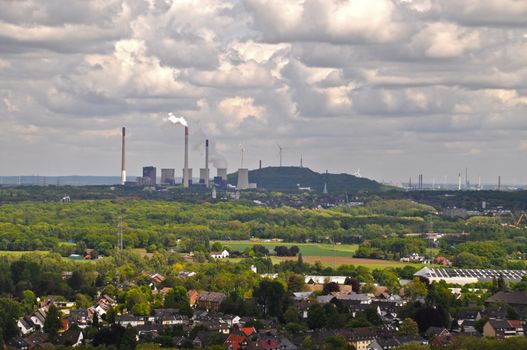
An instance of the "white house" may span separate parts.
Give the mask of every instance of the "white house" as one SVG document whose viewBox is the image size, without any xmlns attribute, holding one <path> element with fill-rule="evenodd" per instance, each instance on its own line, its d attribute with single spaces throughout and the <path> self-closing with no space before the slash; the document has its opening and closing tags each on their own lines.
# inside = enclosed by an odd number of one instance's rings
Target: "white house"
<svg viewBox="0 0 527 350">
<path fill-rule="evenodd" d="M 125 314 L 116 317 L 116 323 L 126 328 L 127 327 L 129 326 L 134 327 L 145 325 L 145 321 L 144 318 L 135 316 L 130 314 Z"/>
<path fill-rule="evenodd" d="M 229 253 L 227 250 L 224 250 L 220 252 L 211 252 L 211 257 L 215 259 L 221 259 L 228 258 L 230 254 Z"/>
<path fill-rule="evenodd" d="M 20 330 L 22 335 L 26 335 L 34 331 L 35 330 L 35 326 L 32 321 L 29 317 L 26 316 L 18 320 L 17 325 Z"/>
<path fill-rule="evenodd" d="M 47 314 L 44 310 L 39 310 L 33 314 L 30 318 L 34 325 L 38 326 L 42 329 L 44 325 L 44 324 Z"/>
</svg>

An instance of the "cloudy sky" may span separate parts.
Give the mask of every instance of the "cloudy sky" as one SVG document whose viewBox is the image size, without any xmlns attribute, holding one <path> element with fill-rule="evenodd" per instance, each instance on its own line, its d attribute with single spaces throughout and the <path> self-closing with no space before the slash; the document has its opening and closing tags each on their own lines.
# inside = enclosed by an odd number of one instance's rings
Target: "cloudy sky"
<svg viewBox="0 0 527 350">
<path fill-rule="evenodd" d="M 193 149 L 191 161 L 195 176 L 204 161 L 201 143 L 207 136 L 214 145 L 216 158 L 225 157 L 231 170 L 240 166 L 240 147 L 246 148 L 246 167 L 279 164 L 278 143 L 284 148 L 284 164 L 298 165 L 302 153 L 305 165 L 319 171 L 354 172 L 359 168 L 363 176 L 388 181 L 404 181 L 423 172 L 425 181 L 442 182 L 447 174 L 451 183 L 467 166 L 473 182 L 478 175 L 491 184 L 500 174 L 504 182 L 527 182 L 527 1 L 523 0 L 198 0 L 0 0 L 0 175 L 120 175 L 120 126 L 128 127 L 128 174 L 138 175 L 142 165 L 182 168 L 183 129 L 166 123 L 168 111 L 189 119 Z"/>
</svg>

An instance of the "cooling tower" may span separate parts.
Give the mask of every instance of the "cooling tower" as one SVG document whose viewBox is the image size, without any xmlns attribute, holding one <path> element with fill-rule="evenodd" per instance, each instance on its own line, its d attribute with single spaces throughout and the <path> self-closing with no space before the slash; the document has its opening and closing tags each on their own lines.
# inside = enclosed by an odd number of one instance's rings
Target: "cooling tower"
<svg viewBox="0 0 527 350">
<path fill-rule="evenodd" d="M 200 171 L 200 184 L 202 184 L 206 186 L 207 187 L 209 187 L 210 176 L 210 172 L 208 168 L 201 168 Z"/>
<path fill-rule="evenodd" d="M 222 180 L 227 181 L 227 168 L 217 168 L 217 176 L 222 178 Z"/>
<path fill-rule="evenodd" d="M 239 170 L 238 168 L 238 176 L 237 189 L 240 190 L 244 190 L 249 189 L 249 176 L 248 169 L 244 168 L 240 168 Z"/>
</svg>

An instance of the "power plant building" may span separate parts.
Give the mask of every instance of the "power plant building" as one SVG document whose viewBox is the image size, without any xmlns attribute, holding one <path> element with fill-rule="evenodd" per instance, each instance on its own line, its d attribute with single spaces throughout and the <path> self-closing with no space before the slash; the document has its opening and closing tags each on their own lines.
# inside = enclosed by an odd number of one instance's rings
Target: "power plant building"
<svg viewBox="0 0 527 350">
<path fill-rule="evenodd" d="M 175 169 L 161 169 L 161 184 L 164 185 L 174 185 L 175 183 Z"/>
<path fill-rule="evenodd" d="M 148 186 L 155 186 L 156 184 L 156 167 L 150 166 L 146 167 L 143 167 L 143 177 L 142 179 L 143 185 Z"/>
</svg>

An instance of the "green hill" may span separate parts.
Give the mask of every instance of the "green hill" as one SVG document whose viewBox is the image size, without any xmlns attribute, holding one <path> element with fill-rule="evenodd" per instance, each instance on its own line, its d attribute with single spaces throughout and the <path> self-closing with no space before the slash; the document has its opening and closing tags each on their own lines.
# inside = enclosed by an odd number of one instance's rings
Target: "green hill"
<svg viewBox="0 0 527 350">
<path fill-rule="evenodd" d="M 370 179 L 362 178 L 347 174 L 321 174 L 313 171 L 307 168 L 293 167 L 268 167 L 249 171 L 249 182 L 256 183 L 258 188 L 263 188 L 267 190 L 288 192 L 298 190 L 298 187 L 310 187 L 313 191 L 322 192 L 324 187 L 324 183 L 327 183 L 327 189 L 329 193 L 342 192 L 354 193 L 361 192 L 379 192 L 388 189 L 388 187 Z M 228 174 L 228 183 L 232 185 L 237 185 L 237 173 Z"/>
</svg>

